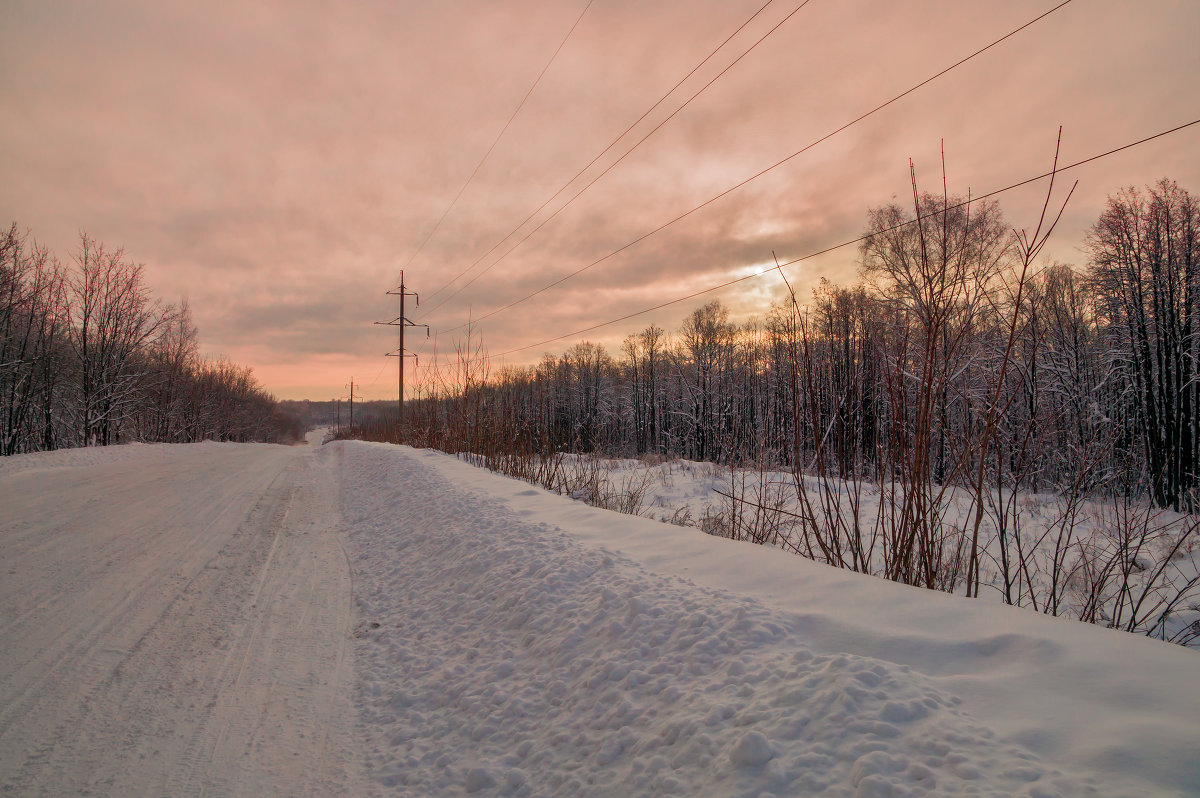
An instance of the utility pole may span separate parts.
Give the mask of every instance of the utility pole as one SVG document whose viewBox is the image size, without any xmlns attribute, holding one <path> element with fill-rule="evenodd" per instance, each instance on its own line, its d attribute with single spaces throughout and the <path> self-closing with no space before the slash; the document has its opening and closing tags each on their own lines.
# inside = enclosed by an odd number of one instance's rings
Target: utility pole
<svg viewBox="0 0 1200 798">
<path fill-rule="evenodd" d="M 399 296 L 400 312 L 398 316 L 390 321 L 382 322 L 375 322 L 375 324 L 398 327 L 399 347 L 395 352 L 387 352 L 386 356 L 398 358 L 397 442 L 402 429 L 403 400 L 404 390 L 404 358 L 413 357 L 415 362 L 417 357 L 415 353 L 406 352 L 404 341 L 406 327 L 425 327 L 428 336 L 430 327 L 426 324 L 417 324 L 405 318 L 405 298 L 412 295 L 416 301 L 416 306 L 419 307 L 419 297 L 417 293 L 407 291 L 404 281 L 404 271 L 401 270 L 400 284 L 397 288 L 386 292 L 387 295 Z"/>
<path fill-rule="evenodd" d="M 349 404 L 349 421 L 348 428 L 351 434 L 353 433 L 353 415 L 354 393 L 355 384 L 352 378 L 348 386 L 350 391 Z"/>
</svg>

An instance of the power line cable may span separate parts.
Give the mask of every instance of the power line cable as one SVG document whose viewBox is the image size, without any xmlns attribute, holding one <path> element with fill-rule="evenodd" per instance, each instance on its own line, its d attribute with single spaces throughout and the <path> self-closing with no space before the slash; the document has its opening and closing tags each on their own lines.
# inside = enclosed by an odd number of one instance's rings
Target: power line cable
<svg viewBox="0 0 1200 798">
<path fill-rule="evenodd" d="M 620 247 L 566 275 L 508 304 L 487 313 L 472 321 L 480 322 L 513 308 L 569 280 L 675 224 L 785 164 L 802 154 L 904 98 L 998 45 L 1071 3 L 1074 0 L 1063 0 L 1055 6 L 960 60 L 925 79 L 903 92 L 880 104 L 786 157 Z M 441 331 L 452 332 L 461 329 L 467 325 L 459 325 Z"/>
<path fill-rule="evenodd" d="M 491 264 L 482 270 L 428 312 L 432 313 L 493 268 L 572 204 L 575 200 L 620 163 L 713 84 L 808 4 L 812 0 L 804 0 L 735 59 L 648 132 L 623 154 L 600 172 L 563 204 L 525 235 Z M 532 214 L 459 275 L 460 277 L 479 263 L 530 220 L 593 164 L 631 129 L 637 125 L 636 121 L 586 167 L 578 173 Z M 720 49 L 766 7 L 765 5 L 712 53 Z M 663 99 L 702 66 L 703 62 L 677 84 Z M 637 121 L 639 122 L 652 111 L 653 107 Z"/>
<path fill-rule="evenodd" d="M 538 207 L 460 273 L 429 295 L 435 296 L 475 267 L 518 231 L 564 191 L 660 105 L 730 41 L 765 10 L 775 0 L 768 0 L 759 9 L 664 94 L 646 111 L 615 138 L 607 146 Z M 432 312 L 453 297 L 448 297 L 427 312 Z"/>
<path fill-rule="evenodd" d="M 417 249 L 404 265 L 405 270 L 422 253 L 449 214 L 490 156 L 550 67 L 594 1 L 589 0 L 586 5 L 519 103 L 484 155 L 477 164 L 466 181 L 460 188 L 450 203 Z"/>
<path fill-rule="evenodd" d="M 867 234 L 781 263 L 764 271 L 732 279 L 689 294 L 600 323 L 528 345 L 510 349 L 490 357 L 501 357 L 539 347 L 599 329 L 745 282 L 765 275 L 777 269 L 793 265 L 866 240 Z M 948 211 L 981 201 L 1067 171 L 1200 124 L 1200 118 L 1075 162 L 1040 174 L 947 207 Z M 874 234 L 887 233 L 916 223 L 915 219 L 894 225 Z M 478 362 L 470 360 L 466 363 Z"/>
</svg>

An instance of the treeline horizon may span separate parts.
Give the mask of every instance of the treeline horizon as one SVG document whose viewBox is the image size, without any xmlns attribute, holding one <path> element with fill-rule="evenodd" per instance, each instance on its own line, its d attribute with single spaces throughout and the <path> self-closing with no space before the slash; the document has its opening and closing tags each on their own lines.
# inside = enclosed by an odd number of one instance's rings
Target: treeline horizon
<svg viewBox="0 0 1200 798">
<path fill-rule="evenodd" d="M 908 208 L 895 203 L 870 210 L 859 254 L 859 279 L 846 287 L 823 281 L 806 304 L 793 296 L 738 325 L 718 300 L 691 311 L 673 334 L 654 324 L 626 337 L 618 354 L 585 340 L 530 367 L 490 368 L 484 344 L 473 330 L 457 345 L 458 361 L 436 367 L 405 405 L 404 442 L 456 452 L 481 452 L 498 433 L 507 447 L 535 453 L 570 452 L 636 457 L 650 453 L 723 463 L 760 462 L 845 478 L 926 480 L 934 484 L 985 483 L 1029 490 L 1123 491 L 1175 509 L 1193 510 L 1200 481 L 1200 210 L 1195 197 L 1166 178 L 1145 189 L 1126 188 L 1113 195 L 1082 243 L 1089 262 L 1083 266 L 1043 262 L 1039 255 L 1055 223 L 1053 207 L 1030 233 L 1010 227 L 997 203 L 916 192 Z M 377 417 L 369 424 L 377 437 L 396 438 L 394 412 L 390 424 Z"/>
<path fill-rule="evenodd" d="M 240 441 L 291 442 L 302 438 L 305 431 L 300 421 L 282 412 L 274 398 L 259 385 L 250 368 L 198 354 L 198 332 L 187 303 L 167 304 L 152 296 L 144 280 L 143 267 L 130 260 L 122 249 L 110 249 L 81 232 L 78 249 L 66 265 L 14 223 L 0 235 L 0 451 L 1 455 L 135 441 L 150 442 Z"/>
</svg>

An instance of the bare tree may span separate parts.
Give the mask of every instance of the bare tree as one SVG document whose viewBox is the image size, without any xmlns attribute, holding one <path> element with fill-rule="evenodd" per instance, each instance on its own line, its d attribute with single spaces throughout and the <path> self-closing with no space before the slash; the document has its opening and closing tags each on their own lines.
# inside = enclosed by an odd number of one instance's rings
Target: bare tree
<svg viewBox="0 0 1200 798">
<path fill-rule="evenodd" d="M 861 251 L 864 275 L 875 285 L 881 300 L 895 309 L 894 319 L 900 326 L 888 336 L 888 366 L 883 375 L 891 411 L 886 445 L 880 449 L 886 476 L 881 485 L 889 512 L 884 533 L 889 578 L 932 588 L 952 588 L 962 568 L 962 540 L 944 524 L 950 486 L 970 463 L 969 435 L 961 425 L 956 436 L 953 421 L 965 422 L 969 413 L 953 406 L 969 400 L 970 393 L 954 383 L 975 353 L 970 346 L 986 310 L 996 276 L 1006 266 L 1013 247 L 997 204 L 986 202 L 972 203 L 944 192 L 941 197 L 919 192 L 912 167 L 913 216 L 895 204 L 872 210 Z"/>
<path fill-rule="evenodd" d="M 190 308 L 185 299 L 174 315 L 164 324 L 150 347 L 148 380 L 141 409 L 141 436 L 148 440 L 176 442 L 189 440 L 196 434 L 195 419 L 187 410 L 191 389 L 200 364 L 198 352 L 198 330 L 193 322 Z"/>
<path fill-rule="evenodd" d="M 660 401 L 660 373 L 664 357 L 665 332 L 656 325 L 650 325 L 637 335 L 628 336 L 623 343 L 623 350 L 630 386 L 630 399 L 635 433 L 634 452 L 638 455 L 651 451 L 659 451 L 661 446 L 659 423 L 661 414 Z"/>
<path fill-rule="evenodd" d="M 61 267 L 46 248 L 29 242 L 27 234 L 20 234 L 15 223 L 0 238 L 0 455 L 54 447 L 54 400 L 60 356 L 62 279 Z"/>
<path fill-rule="evenodd" d="M 689 455 L 699 459 L 720 459 L 719 438 L 726 411 L 726 392 L 727 367 L 734 340 L 734 327 L 728 322 L 729 312 L 719 301 L 715 300 L 692 312 L 685 320 L 680 335 L 681 348 L 688 360 L 677 359 L 677 369 L 688 397 L 685 408 L 678 409 L 687 414 L 691 431 L 688 440 Z"/>
<path fill-rule="evenodd" d="M 143 280 L 143 268 L 129 261 L 122 250 L 109 251 L 85 234 L 81 234 L 80 247 L 75 256 L 75 268 L 67 281 L 67 316 L 72 329 L 71 343 L 76 367 L 74 412 L 81 445 L 106 445 L 117 440 L 121 413 L 129 407 L 144 384 L 146 365 L 143 356 L 148 345 L 172 316 L 173 310 L 152 298 Z"/>
<path fill-rule="evenodd" d="M 1160 506 L 1190 507 L 1200 478 L 1200 389 L 1196 363 L 1200 353 L 1200 221 L 1200 203 L 1173 181 L 1163 179 L 1144 193 L 1130 187 L 1109 198 L 1108 205 L 1087 236 L 1086 247 L 1091 258 L 1093 282 L 1113 341 L 1119 345 L 1130 390 L 1126 396 L 1134 429 L 1139 429 L 1152 494 Z"/>
</svg>

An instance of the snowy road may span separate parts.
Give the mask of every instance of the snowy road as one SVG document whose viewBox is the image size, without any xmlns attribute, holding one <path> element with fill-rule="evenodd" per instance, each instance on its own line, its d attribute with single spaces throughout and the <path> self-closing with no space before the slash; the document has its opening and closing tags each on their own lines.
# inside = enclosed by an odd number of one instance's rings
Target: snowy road
<svg viewBox="0 0 1200 798">
<path fill-rule="evenodd" d="M 447 456 L 380 444 L 341 442 L 317 448 L 255 445 L 127 446 L 0 459 L 0 792 L 28 795 L 183 795 L 626 796 L 1097 796 L 1187 796 L 1200 794 L 1200 699 L 1197 653 L 1126 634 L 883 582 L 687 529 L 603 511 L 468 466 Z"/>
<path fill-rule="evenodd" d="M 0 559 L 3 569 L 0 591 L 0 790 L 20 794 L 187 795 L 335 794 L 353 791 L 355 774 L 349 741 L 351 671 L 347 650 L 351 590 L 348 564 L 332 529 L 336 518 L 333 489 L 307 447 L 197 445 L 188 447 L 120 447 L 110 456 L 63 452 L 26 461 L 40 467 L 0 475 Z"/>
</svg>

